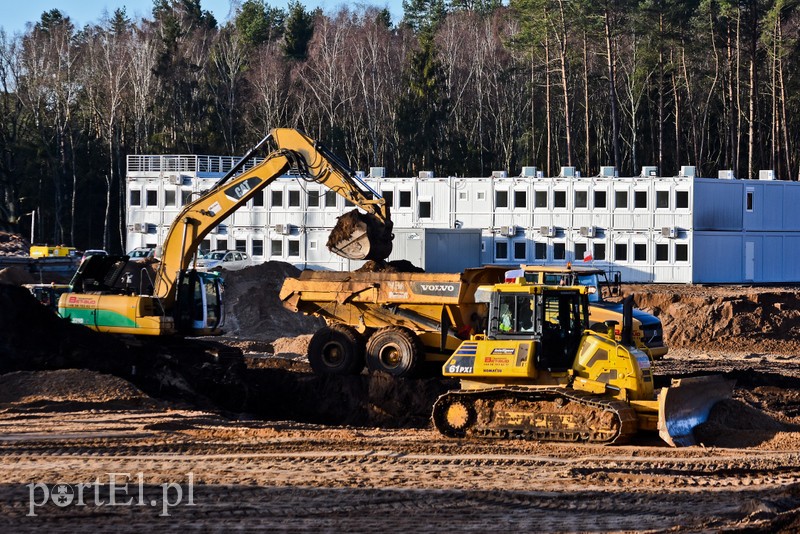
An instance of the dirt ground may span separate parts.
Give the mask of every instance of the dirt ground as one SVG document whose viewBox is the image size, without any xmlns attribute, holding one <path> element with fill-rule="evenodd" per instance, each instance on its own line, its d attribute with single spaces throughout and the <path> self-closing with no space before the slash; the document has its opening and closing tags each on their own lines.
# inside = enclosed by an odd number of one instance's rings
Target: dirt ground
<svg viewBox="0 0 800 534">
<path fill-rule="evenodd" d="M 445 439 L 433 430 L 428 419 L 432 401 L 456 383 L 440 379 L 393 380 L 383 375 L 336 378 L 313 376 L 304 354 L 316 322 L 281 315 L 271 322 L 267 303 L 255 312 L 242 296 L 272 298 L 287 266 L 270 265 L 228 276 L 235 330 L 228 337 L 170 344 L 119 339 L 86 331 L 45 313 L 14 286 L 0 285 L 0 514 L 0 525 L 16 531 L 89 529 L 132 532 L 173 529 L 356 532 L 395 531 L 666 532 L 800 532 L 800 357 L 795 289 L 674 286 L 628 286 L 640 306 L 662 317 L 670 353 L 656 365 L 656 386 L 668 386 L 671 379 L 715 372 L 737 380 L 733 399 L 717 405 L 708 422 L 697 429 L 698 446 L 674 449 L 647 433 L 624 446 L 553 444 L 511 440 Z"/>
</svg>

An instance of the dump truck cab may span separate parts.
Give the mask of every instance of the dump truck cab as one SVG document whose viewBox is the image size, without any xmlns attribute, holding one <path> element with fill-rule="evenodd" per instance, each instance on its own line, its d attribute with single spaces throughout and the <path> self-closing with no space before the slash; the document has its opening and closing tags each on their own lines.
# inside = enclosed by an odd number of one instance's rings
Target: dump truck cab
<svg viewBox="0 0 800 534">
<path fill-rule="evenodd" d="M 622 316 L 622 304 L 608 299 L 621 295 L 621 279 L 619 271 L 605 271 L 597 267 L 585 266 L 568 265 L 522 265 L 521 270 L 526 281 L 537 284 L 556 286 L 577 285 L 595 288 L 589 292 L 589 308 L 590 328 L 604 330 L 606 321 L 616 321 L 618 325 L 616 334 L 618 338 L 621 334 Z M 633 337 L 651 358 L 660 359 L 669 351 L 664 343 L 663 328 L 661 321 L 653 315 L 634 308 L 633 315 Z"/>
</svg>

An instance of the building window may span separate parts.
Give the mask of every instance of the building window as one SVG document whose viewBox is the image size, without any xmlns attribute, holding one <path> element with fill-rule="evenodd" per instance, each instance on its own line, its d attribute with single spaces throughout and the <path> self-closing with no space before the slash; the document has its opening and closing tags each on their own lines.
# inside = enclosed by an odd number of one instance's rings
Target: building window
<svg viewBox="0 0 800 534">
<path fill-rule="evenodd" d="M 642 243 L 637 243 L 639 244 L 634 244 L 634 261 L 642 262 L 647 260 L 647 245 Z"/>
<path fill-rule="evenodd" d="M 614 244 L 615 261 L 627 261 L 627 244 L 622 243 Z"/>
<path fill-rule="evenodd" d="M 476 198 L 478 201 L 482 201 L 485 200 L 486 196 L 485 191 L 480 191 L 476 192 Z"/>
<path fill-rule="evenodd" d="M 495 260 L 508 260 L 508 245 L 507 241 L 496 241 L 495 244 Z"/>
<path fill-rule="evenodd" d="M 534 208 L 548 208 L 547 197 L 547 191 L 535 191 L 534 196 Z"/>
<path fill-rule="evenodd" d="M 247 252 L 246 245 L 247 244 L 246 240 L 240 239 L 236 239 L 235 242 L 235 250 L 241 252 Z"/>
<path fill-rule="evenodd" d="M 594 243 L 593 248 L 593 259 L 597 261 L 601 261 L 606 259 L 606 247 L 605 243 Z"/>
<path fill-rule="evenodd" d="M 256 207 L 263 207 L 264 205 L 264 191 L 260 191 L 254 196 L 253 197 L 253 206 Z"/>
<path fill-rule="evenodd" d="M 252 244 L 252 256 L 263 256 L 264 252 L 264 239 L 253 239 Z"/>
<path fill-rule="evenodd" d="M 615 191 L 615 208 L 619 209 L 628 207 L 628 191 Z"/>
<path fill-rule="evenodd" d="M 574 248 L 574 257 L 575 261 L 581 261 L 584 259 L 587 249 L 587 243 L 575 243 Z"/>
<path fill-rule="evenodd" d="M 668 244 L 656 244 L 656 262 L 664 262 L 668 261 Z"/>
<path fill-rule="evenodd" d="M 508 191 L 495 191 L 495 204 L 497 208 L 508 208 Z"/>
<path fill-rule="evenodd" d="M 669 209 L 669 191 L 665 191 L 656 191 L 656 209 Z"/>
<path fill-rule="evenodd" d="M 316 251 L 317 249 L 317 241 L 315 240 L 311 240 L 308 242 L 309 250 Z"/>
<path fill-rule="evenodd" d="M 271 193 L 271 207 L 283 207 L 283 192 L 280 190 L 272 190 Z"/>
<path fill-rule="evenodd" d="M 514 191 L 514 208 L 526 208 L 527 204 L 527 191 Z"/>
<path fill-rule="evenodd" d="M 382 196 L 385 202 L 385 205 L 391 208 L 392 207 L 394 206 L 393 199 L 393 191 L 382 191 Z"/>
<path fill-rule="evenodd" d="M 676 191 L 676 208 L 681 209 L 689 209 L 689 191 Z"/>
<path fill-rule="evenodd" d="M 130 206 L 141 206 L 141 191 L 139 190 L 132 190 L 130 191 L 129 202 Z"/>
<path fill-rule="evenodd" d="M 432 218 L 432 204 L 430 200 L 424 201 L 419 201 L 419 218 Z"/>
<path fill-rule="evenodd" d="M 155 190 L 146 190 L 146 206 L 158 206 L 158 192 Z"/>
<path fill-rule="evenodd" d="M 588 208 L 588 191 L 575 191 L 575 198 L 574 200 L 575 204 L 575 208 Z"/>
<path fill-rule="evenodd" d="M 526 241 L 515 241 L 514 244 L 514 260 L 525 260 L 527 257 L 527 250 Z"/>
<path fill-rule="evenodd" d="M 337 201 L 337 195 L 334 191 L 330 190 L 325 192 L 325 207 L 331 207 L 335 208 Z"/>
<path fill-rule="evenodd" d="M 282 256 L 283 252 L 282 251 L 282 240 L 271 240 L 271 256 Z"/>
<path fill-rule="evenodd" d="M 753 212 L 754 208 L 754 189 L 748 188 L 746 192 L 746 211 L 751 212 Z"/>
<path fill-rule="evenodd" d="M 181 190 L 181 205 L 183 206 L 191 202 L 192 196 L 192 191 L 190 190 Z"/>
<path fill-rule="evenodd" d="M 602 190 L 595 190 L 594 193 L 594 208 L 606 208 L 607 204 L 606 191 Z"/>
<path fill-rule="evenodd" d="M 562 242 L 563 243 L 553 243 L 553 260 L 566 260 L 566 244 Z"/>
<path fill-rule="evenodd" d="M 165 201 L 164 203 L 165 207 L 172 207 L 176 206 L 176 193 L 174 189 L 166 189 L 165 192 Z"/>
<path fill-rule="evenodd" d="M 297 240 L 288 240 L 288 256 L 292 257 L 296 257 L 300 255 L 300 242 Z"/>
<path fill-rule="evenodd" d="M 300 207 L 300 191 L 296 190 L 289 190 L 288 193 L 288 207 Z"/>
<path fill-rule="evenodd" d="M 539 260 L 547 260 L 547 244 L 542 242 L 535 242 L 534 247 L 534 259 Z"/>
<path fill-rule="evenodd" d="M 468 199 L 468 192 L 464 191 L 459 191 L 458 194 L 458 200 L 461 201 L 467 201 Z"/>
<path fill-rule="evenodd" d="M 566 191 L 554 191 L 554 208 L 567 208 L 566 197 Z"/>
<path fill-rule="evenodd" d="M 399 191 L 399 208 L 411 208 L 411 191 Z"/>
<path fill-rule="evenodd" d="M 634 209 L 647 209 L 647 191 L 634 191 Z"/>
<path fill-rule="evenodd" d="M 675 262 L 688 262 L 688 244 L 676 244 L 675 249 Z"/>
<path fill-rule="evenodd" d="M 320 203 L 320 195 L 319 191 L 315 190 L 308 190 L 308 207 L 319 207 Z"/>
</svg>

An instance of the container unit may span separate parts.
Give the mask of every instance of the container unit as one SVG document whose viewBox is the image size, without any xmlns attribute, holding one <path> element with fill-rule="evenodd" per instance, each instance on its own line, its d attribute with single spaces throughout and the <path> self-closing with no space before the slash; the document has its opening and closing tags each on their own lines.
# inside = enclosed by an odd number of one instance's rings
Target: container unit
<svg viewBox="0 0 800 534">
<path fill-rule="evenodd" d="M 496 230 L 507 228 L 502 234 L 507 234 L 509 226 L 524 230 L 531 227 L 532 223 L 531 194 L 531 181 L 527 179 L 513 178 L 494 178 L 491 183 L 493 191 L 492 195 L 494 218 L 492 226 Z"/>
<path fill-rule="evenodd" d="M 492 178 L 452 178 L 451 183 L 453 200 L 454 224 L 458 221 L 459 225 L 466 228 L 484 228 L 489 229 L 494 227 L 494 203 L 493 182 Z"/>
<path fill-rule="evenodd" d="M 449 178 L 417 178 L 416 183 L 416 200 L 414 214 L 415 218 L 413 227 L 439 228 L 450 228 L 452 208 L 451 201 L 451 187 Z"/>
<path fill-rule="evenodd" d="M 692 283 L 692 251 L 688 231 L 679 231 L 673 235 L 654 229 L 650 236 L 650 241 L 652 245 L 652 256 L 653 264 L 651 281 L 657 283 Z"/>
<path fill-rule="evenodd" d="M 417 219 L 416 216 L 417 197 L 416 192 L 416 178 L 398 178 L 388 182 L 382 182 L 380 187 L 383 192 L 392 192 L 394 209 L 391 213 L 392 220 L 394 221 L 395 227 L 402 228 L 410 228 L 414 226 Z"/>
</svg>

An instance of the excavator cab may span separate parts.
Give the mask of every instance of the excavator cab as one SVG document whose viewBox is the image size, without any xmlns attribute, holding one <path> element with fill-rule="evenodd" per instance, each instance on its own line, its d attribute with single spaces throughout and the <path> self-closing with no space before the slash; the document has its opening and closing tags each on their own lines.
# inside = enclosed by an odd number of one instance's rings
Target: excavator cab
<svg viewBox="0 0 800 534">
<path fill-rule="evenodd" d="M 216 272 L 201 272 L 194 270 L 188 270 L 181 273 L 178 283 L 176 303 L 174 316 L 177 333 L 185 335 L 216 335 L 220 333 L 224 322 L 223 286 L 221 277 Z"/>
</svg>

